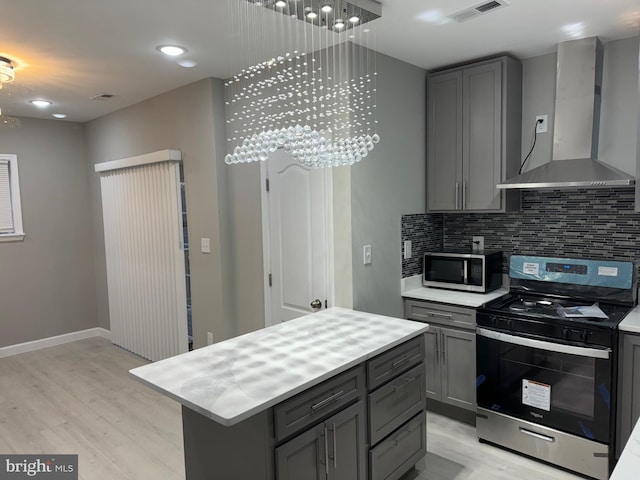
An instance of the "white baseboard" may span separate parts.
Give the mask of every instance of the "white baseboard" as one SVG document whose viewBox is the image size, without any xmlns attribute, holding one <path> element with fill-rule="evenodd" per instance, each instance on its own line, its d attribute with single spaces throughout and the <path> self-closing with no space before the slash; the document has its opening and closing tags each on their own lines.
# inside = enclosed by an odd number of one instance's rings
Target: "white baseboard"
<svg viewBox="0 0 640 480">
<path fill-rule="evenodd" d="M 46 338 L 42 339 L 8 346 L 0 348 L 0 358 L 38 350 L 50 347 L 64 344 L 93 337 L 99 337 L 111 340 L 111 331 L 99 327 L 83 330 Z"/>
</svg>

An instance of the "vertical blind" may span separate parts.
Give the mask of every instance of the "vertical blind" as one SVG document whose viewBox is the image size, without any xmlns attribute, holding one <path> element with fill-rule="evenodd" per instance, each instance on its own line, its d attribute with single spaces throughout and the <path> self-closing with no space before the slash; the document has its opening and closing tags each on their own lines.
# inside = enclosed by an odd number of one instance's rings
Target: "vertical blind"
<svg viewBox="0 0 640 480">
<path fill-rule="evenodd" d="M 0 233 L 14 233 L 14 225 L 12 209 L 12 205 L 11 192 L 9 162 L 6 160 L 0 160 Z"/>
<path fill-rule="evenodd" d="M 182 239 L 182 214 L 179 178 L 179 164 L 175 162 L 161 162 L 101 172 L 101 185 L 111 334 L 113 343 L 153 361 L 188 351 L 185 267 Z"/>
</svg>

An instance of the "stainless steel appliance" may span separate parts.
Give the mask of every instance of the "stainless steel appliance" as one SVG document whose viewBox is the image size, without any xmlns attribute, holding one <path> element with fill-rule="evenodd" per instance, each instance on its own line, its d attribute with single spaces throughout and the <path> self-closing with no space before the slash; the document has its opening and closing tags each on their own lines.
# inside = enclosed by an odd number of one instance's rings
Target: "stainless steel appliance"
<svg viewBox="0 0 640 480">
<path fill-rule="evenodd" d="M 502 251 L 472 253 L 460 251 L 449 251 L 447 252 L 429 252 L 424 255 L 423 267 L 423 285 L 433 287 L 484 293 L 494 290 L 500 287 L 502 283 Z"/>
<path fill-rule="evenodd" d="M 598 479 L 607 479 L 614 463 L 617 325 L 636 304 L 637 289 L 634 263 L 624 262 L 515 256 L 510 259 L 511 292 L 477 310 L 477 433 L 479 438 Z"/>
</svg>

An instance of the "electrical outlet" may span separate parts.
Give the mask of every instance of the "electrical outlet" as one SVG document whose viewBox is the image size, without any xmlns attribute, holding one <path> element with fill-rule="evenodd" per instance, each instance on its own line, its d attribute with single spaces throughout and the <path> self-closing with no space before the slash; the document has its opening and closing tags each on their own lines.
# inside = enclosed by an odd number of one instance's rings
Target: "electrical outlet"
<svg viewBox="0 0 640 480">
<path fill-rule="evenodd" d="M 212 332 L 207 332 L 207 345 L 212 345 L 214 343 L 214 339 L 213 334 Z"/>
<path fill-rule="evenodd" d="M 472 239 L 472 250 L 473 252 L 477 252 L 484 251 L 484 237 L 482 236 L 473 236 Z"/>
<path fill-rule="evenodd" d="M 412 256 L 412 243 L 410 240 L 406 240 L 405 242 L 404 240 L 404 259 L 410 259 Z"/>
<path fill-rule="evenodd" d="M 367 265 L 372 263 L 372 246 L 370 245 L 365 245 L 363 248 L 364 265 Z"/>
<path fill-rule="evenodd" d="M 540 115 L 536 116 L 536 133 L 546 133 L 548 130 L 548 116 L 549 115 L 545 114 L 544 115 Z M 542 120 L 541 122 L 539 121 Z"/>
</svg>

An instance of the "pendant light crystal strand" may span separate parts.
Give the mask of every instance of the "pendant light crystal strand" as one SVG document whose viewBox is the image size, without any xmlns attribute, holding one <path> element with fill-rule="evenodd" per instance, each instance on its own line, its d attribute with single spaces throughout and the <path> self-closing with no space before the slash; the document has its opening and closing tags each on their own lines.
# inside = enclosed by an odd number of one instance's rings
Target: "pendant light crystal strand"
<svg viewBox="0 0 640 480">
<path fill-rule="evenodd" d="M 280 148 L 290 152 L 295 160 L 311 168 L 329 167 L 355 164 L 365 158 L 380 140 L 377 130 L 375 52 L 370 49 L 372 32 L 364 24 L 380 17 L 381 5 L 372 1 L 352 0 L 355 4 L 342 0 L 228 0 L 232 23 L 239 26 L 239 43 L 244 52 L 237 56 L 241 63 L 236 74 L 225 82 L 225 105 L 228 151 L 224 161 L 229 164 L 268 160 L 269 154 Z M 375 11 L 364 10 L 362 4 Z"/>
</svg>

